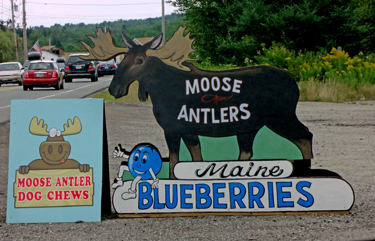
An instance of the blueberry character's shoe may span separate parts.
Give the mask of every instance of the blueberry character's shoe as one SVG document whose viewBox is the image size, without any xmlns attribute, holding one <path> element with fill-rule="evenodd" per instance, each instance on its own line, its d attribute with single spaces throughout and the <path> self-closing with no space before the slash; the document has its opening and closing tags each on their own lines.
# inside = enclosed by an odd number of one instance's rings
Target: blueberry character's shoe
<svg viewBox="0 0 375 241">
<path fill-rule="evenodd" d="M 118 177 L 114 179 L 114 183 L 112 184 L 112 188 L 115 189 L 118 187 L 123 186 L 123 183 L 122 178 L 118 178 Z"/>
<path fill-rule="evenodd" d="M 128 192 L 124 192 L 122 195 L 122 199 L 126 200 L 131 199 L 135 199 L 136 197 L 136 190 L 131 190 L 129 187 Z"/>
</svg>

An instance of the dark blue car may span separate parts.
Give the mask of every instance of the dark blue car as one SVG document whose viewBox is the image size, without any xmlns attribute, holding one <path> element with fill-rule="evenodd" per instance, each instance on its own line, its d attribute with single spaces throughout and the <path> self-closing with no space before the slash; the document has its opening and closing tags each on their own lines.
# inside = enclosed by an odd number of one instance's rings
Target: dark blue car
<svg viewBox="0 0 375 241">
<path fill-rule="evenodd" d="M 98 76 L 101 77 L 105 75 L 114 75 L 116 71 L 117 67 L 117 66 L 114 60 L 112 59 L 113 60 L 105 61 L 100 61 L 98 65 Z"/>
</svg>

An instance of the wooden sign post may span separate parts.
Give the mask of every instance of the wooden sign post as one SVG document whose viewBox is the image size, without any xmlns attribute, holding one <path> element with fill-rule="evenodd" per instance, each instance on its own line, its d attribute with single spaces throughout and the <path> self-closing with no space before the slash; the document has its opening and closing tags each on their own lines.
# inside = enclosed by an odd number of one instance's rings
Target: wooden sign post
<svg viewBox="0 0 375 241">
<path fill-rule="evenodd" d="M 158 215 L 202 215 L 213 214 L 217 215 L 238 214 L 244 215 L 261 214 L 278 214 L 288 212 L 302 213 L 311 212 L 341 212 L 350 210 L 354 202 L 354 195 L 351 186 L 337 174 L 327 171 L 311 170 L 312 148 L 312 133 L 299 120 L 296 115 L 296 108 L 299 97 L 299 90 L 295 80 L 289 72 L 270 66 L 254 66 L 222 71 L 208 71 L 200 69 L 193 65 L 188 55 L 194 51 L 192 45 L 194 40 L 189 38 L 184 27 L 180 27 L 168 42 L 161 47 L 162 34 L 143 46 L 137 45 L 123 33 L 123 38 L 127 48 L 116 47 L 110 32 L 98 28 L 96 37 L 88 36 L 94 42 L 94 48 L 83 42 L 90 54 L 84 58 L 88 60 L 108 60 L 119 54 L 126 53 L 109 87 L 109 91 L 116 99 L 128 94 L 129 85 L 136 80 L 139 82 L 139 100 L 144 101 L 151 96 L 155 119 L 162 128 L 169 151 L 169 157 L 162 159 L 156 147 L 149 143 L 135 144 L 131 152 L 119 146 L 114 150 L 114 156 L 123 160 L 119 169 L 118 176 L 112 186 L 115 190 L 113 197 L 114 209 L 123 217 Z"/>
</svg>

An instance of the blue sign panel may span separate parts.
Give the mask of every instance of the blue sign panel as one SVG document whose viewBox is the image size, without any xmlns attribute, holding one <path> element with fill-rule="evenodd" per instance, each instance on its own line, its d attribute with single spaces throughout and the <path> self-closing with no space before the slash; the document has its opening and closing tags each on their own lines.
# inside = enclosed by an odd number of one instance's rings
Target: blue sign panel
<svg viewBox="0 0 375 241">
<path fill-rule="evenodd" d="M 102 99 L 72 99 L 70 100 L 13 100 L 11 104 L 11 114 L 9 152 L 9 166 L 7 208 L 7 223 L 73 222 L 80 221 L 88 222 L 101 221 L 103 152 L 104 104 Z"/>
</svg>

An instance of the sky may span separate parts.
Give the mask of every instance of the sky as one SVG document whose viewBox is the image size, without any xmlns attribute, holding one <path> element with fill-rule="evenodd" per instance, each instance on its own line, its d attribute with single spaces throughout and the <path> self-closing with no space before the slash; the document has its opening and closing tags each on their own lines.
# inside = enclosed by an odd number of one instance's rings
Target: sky
<svg viewBox="0 0 375 241">
<path fill-rule="evenodd" d="M 65 25 L 67 23 L 77 24 L 82 22 L 86 24 L 94 23 L 99 23 L 105 21 L 113 21 L 121 19 L 125 20 L 132 19 L 142 19 L 162 16 L 162 0 L 77 0 L 26 0 L 26 17 L 27 27 L 30 27 L 44 25 L 45 27 L 49 27 L 55 24 Z M 11 18 L 11 4 L 10 0 L 0 0 L 0 19 L 5 21 Z M 15 12 L 15 21 L 22 28 L 22 0 L 13 0 L 18 7 L 18 12 Z M 165 15 L 173 13 L 176 8 L 167 3 L 164 3 L 165 9 Z"/>
</svg>

